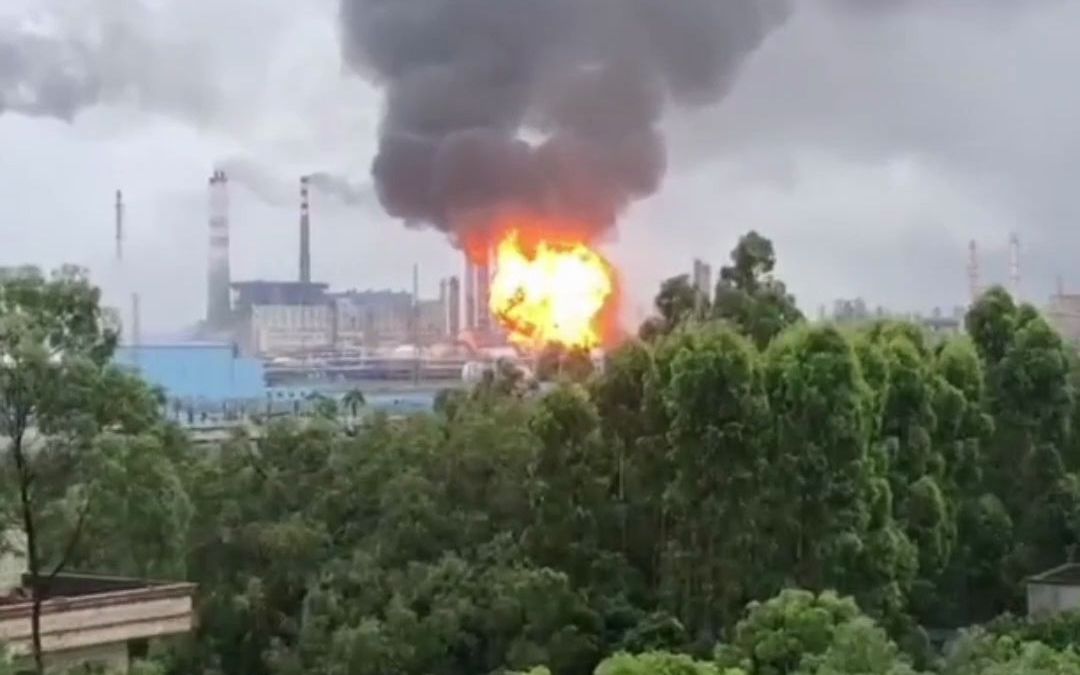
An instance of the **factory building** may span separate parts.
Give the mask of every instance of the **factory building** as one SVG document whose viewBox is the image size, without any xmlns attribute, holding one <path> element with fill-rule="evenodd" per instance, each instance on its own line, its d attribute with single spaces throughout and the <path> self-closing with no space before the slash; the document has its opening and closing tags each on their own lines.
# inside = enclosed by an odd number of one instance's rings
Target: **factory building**
<svg viewBox="0 0 1080 675">
<path fill-rule="evenodd" d="M 254 307 L 261 305 L 277 305 L 310 306 L 327 304 L 330 300 L 327 284 L 297 281 L 249 281 L 232 283 L 234 312 L 243 316 Z"/>
<path fill-rule="evenodd" d="M 458 333 L 458 318 L 452 309 L 459 300 L 458 281 L 454 278 L 440 282 L 439 298 L 424 300 L 402 291 L 351 291 L 335 295 L 334 299 L 337 316 L 337 348 L 359 347 L 374 348 L 387 345 L 413 344 L 428 345 L 445 341 L 454 341 Z"/>
<path fill-rule="evenodd" d="M 455 277 L 441 281 L 437 299 L 421 300 L 414 285 L 413 293 L 386 291 L 328 293 L 328 285 L 312 281 L 310 177 L 301 177 L 299 185 L 299 261 L 296 281 L 262 280 L 231 282 L 229 264 L 228 178 L 220 169 L 210 177 L 209 204 L 210 241 L 207 276 L 207 313 L 200 334 L 203 339 L 219 342 L 234 342 L 247 355 L 275 356 L 332 351 L 360 351 L 407 344 L 423 346 L 456 341 L 462 333 L 461 282 Z M 476 264 L 469 263 L 465 282 L 466 292 L 465 324 L 472 333 L 491 334 L 493 321 L 489 311 L 490 273 L 486 260 Z"/>
<path fill-rule="evenodd" d="M 950 314 L 936 306 L 928 317 L 919 313 L 894 313 L 880 306 L 871 309 L 862 298 L 835 300 L 831 315 L 827 316 L 822 306 L 819 319 L 841 325 L 867 325 L 877 321 L 894 320 L 908 322 L 921 326 L 930 334 L 946 336 L 960 334 L 964 329 L 964 318 L 966 310 L 962 307 L 954 307 Z"/>
<path fill-rule="evenodd" d="M 252 308 L 247 324 L 247 351 L 258 354 L 288 354 L 331 350 L 335 347 L 334 308 L 328 305 L 257 305 Z"/>
<path fill-rule="evenodd" d="M 197 401 L 208 403 L 218 403 L 229 401 L 257 399 L 263 396 L 265 390 L 263 366 L 261 360 L 242 357 L 232 344 L 204 343 L 125 346 L 119 347 L 113 357 L 115 363 L 136 373 L 153 386 L 160 387 L 170 400 Z"/>
<path fill-rule="evenodd" d="M 360 336 L 359 345 L 373 347 L 383 343 L 399 344 L 410 341 L 413 299 L 412 294 L 402 291 L 384 291 L 349 291 L 334 296 L 340 326 L 343 332 Z"/>
<path fill-rule="evenodd" d="M 411 293 L 394 291 L 352 291 L 335 294 L 325 293 L 325 286 L 317 284 L 280 284 L 268 282 L 244 285 L 236 298 L 237 338 L 245 353 L 270 356 L 329 351 L 354 351 L 406 344 L 429 345 L 454 339 L 454 327 L 449 306 L 452 294 L 447 292 L 434 299 L 415 299 Z M 453 286 L 452 282 L 443 282 L 440 288 Z"/>
</svg>

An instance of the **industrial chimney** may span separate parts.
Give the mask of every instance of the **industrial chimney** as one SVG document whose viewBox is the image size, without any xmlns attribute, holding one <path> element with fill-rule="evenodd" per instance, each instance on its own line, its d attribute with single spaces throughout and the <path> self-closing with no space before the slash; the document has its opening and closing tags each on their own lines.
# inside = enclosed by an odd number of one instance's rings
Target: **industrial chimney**
<svg viewBox="0 0 1080 675">
<path fill-rule="evenodd" d="M 210 216 L 209 220 L 210 238 L 208 269 L 208 279 L 207 326 L 213 329 L 219 329 L 227 326 L 231 317 L 229 248 L 228 197 L 226 173 L 216 169 L 209 181 Z"/>
<path fill-rule="evenodd" d="M 456 340 L 459 338 L 461 325 L 461 285 L 458 277 L 452 276 L 447 280 L 446 285 L 447 290 L 445 307 L 446 315 L 446 331 L 447 337 L 451 340 Z"/>
<path fill-rule="evenodd" d="M 300 180 L 301 213 L 300 224 L 299 276 L 299 280 L 303 283 L 311 283 L 310 232 L 309 176 L 302 176 Z"/>
<path fill-rule="evenodd" d="M 490 308 L 490 295 L 491 273 L 489 265 L 491 256 L 489 251 L 484 249 L 482 263 L 475 265 L 476 279 L 476 330 L 483 335 L 490 335 L 492 331 L 492 316 Z"/>
<path fill-rule="evenodd" d="M 464 281 L 465 287 L 465 330 L 471 333 L 477 329 L 476 315 L 476 269 L 467 251 L 464 255 L 465 261 Z"/>
</svg>

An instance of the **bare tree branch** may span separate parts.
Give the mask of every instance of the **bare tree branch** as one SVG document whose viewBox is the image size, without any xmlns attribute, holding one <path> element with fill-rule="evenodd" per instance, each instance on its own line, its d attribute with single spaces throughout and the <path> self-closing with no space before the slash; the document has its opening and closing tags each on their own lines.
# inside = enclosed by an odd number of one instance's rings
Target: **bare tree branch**
<svg viewBox="0 0 1080 675">
<path fill-rule="evenodd" d="M 87 497 L 83 506 L 79 513 L 75 527 L 66 545 L 62 556 L 54 569 L 45 580 L 42 588 L 47 592 L 55 578 L 65 569 L 74 553 L 75 548 L 81 538 L 92 501 L 92 491 Z"/>
</svg>

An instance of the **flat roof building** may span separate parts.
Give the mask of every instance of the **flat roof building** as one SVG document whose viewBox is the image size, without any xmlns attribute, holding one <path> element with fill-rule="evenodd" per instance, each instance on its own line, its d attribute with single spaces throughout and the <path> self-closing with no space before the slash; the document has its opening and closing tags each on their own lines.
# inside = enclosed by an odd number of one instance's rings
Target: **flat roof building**
<svg viewBox="0 0 1080 675">
<path fill-rule="evenodd" d="M 132 655 L 138 655 L 148 640 L 182 635 L 191 631 L 195 623 L 193 601 L 196 586 L 192 583 L 142 580 L 133 578 L 62 573 L 50 579 L 48 592 L 41 606 L 41 641 L 43 655 L 47 670 L 64 670 L 78 666 L 105 667 L 109 672 L 126 673 Z M 19 666 L 32 660 L 31 594 L 32 578 L 21 571 L 25 569 L 25 558 L 22 552 L 26 540 L 19 532 L 11 530 L 4 535 L 6 550 L 0 557 L 0 642 Z"/>
<path fill-rule="evenodd" d="M 1026 584 L 1028 615 L 1033 619 L 1042 620 L 1063 612 L 1080 610 L 1080 564 L 1069 563 L 1028 578 Z"/>
<path fill-rule="evenodd" d="M 126 346 L 118 347 L 113 359 L 118 365 L 134 370 L 150 385 L 162 388 L 169 399 L 215 403 L 260 399 L 265 396 L 264 366 L 261 360 L 241 356 L 234 345 L 226 343 L 180 343 L 174 344 Z"/>
</svg>

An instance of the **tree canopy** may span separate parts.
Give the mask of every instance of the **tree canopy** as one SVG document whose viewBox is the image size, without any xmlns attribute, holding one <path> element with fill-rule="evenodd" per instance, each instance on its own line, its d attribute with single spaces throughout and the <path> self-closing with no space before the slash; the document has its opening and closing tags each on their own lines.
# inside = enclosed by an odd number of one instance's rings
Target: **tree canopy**
<svg viewBox="0 0 1080 675">
<path fill-rule="evenodd" d="M 751 232 L 738 245 L 705 314 L 685 278 L 666 283 L 645 336 L 611 351 L 597 370 L 586 354 L 551 350 L 543 355 L 543 391 L 503 363 L 474 388 L 442 394 L 435 412 L 392 420 L 375 413 L 362 428 L 336 423 L 365 404 L 359 392 L 309 418 L 272 421 L 254 439 L 239 435 L 210 449 L 196 447 L 168 422 L 156 394 L 109 364 L 114 336 L 102 321 L 96 292 L 77 274 L 0 284 L 0 423 L 11 442 L 4 452 L 4 513 L 9 526 L 33 528 L 36 569 L 45 579 L 58 568 L 190 579 L 200 585 L 196 634 L 154 652 L 147 667 L 163 675 L 465 675 L 522 673 L 560 675 L 879 675 L 1077 672 L 1075 618 L 1042 624 L 1002 620 L 966 634 L 947 657 L 931 649 L 928 629 L 959 629 L 1023 611 L 1023 579 L 1066 560 L 1080 538 L 1076 381 L 1080 360 L 1036 311 L 994 288 L 970 308 L 966 335 L 931 336 L 912 323 L 882 321 L 847 327 L 806 323 L 775 273 L 775 254 L 769 241 Z"/>
</svg>

